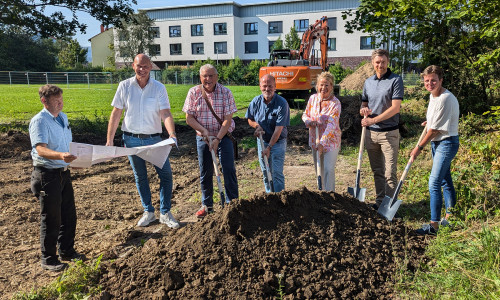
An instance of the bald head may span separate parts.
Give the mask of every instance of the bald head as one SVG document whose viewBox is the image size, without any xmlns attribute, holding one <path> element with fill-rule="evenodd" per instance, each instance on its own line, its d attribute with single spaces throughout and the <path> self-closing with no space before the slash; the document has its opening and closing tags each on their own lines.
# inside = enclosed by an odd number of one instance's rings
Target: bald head
<svg viewBox="0 0 500 300">
<path fill-rule="evenodd" d="M 275 83 L 275 78 L 270 74 L 265 74 L 265 75 L 261 77 L 260 82 L 267 81 L 269 81 L 273 83 L 274 85 Z"/>
<path fill-rule="evenodd" d="M 147 55 L 143 54 L 138 54 L 134 59 L 133 66 L 132 66 L 136 74 L 136 78 L 142 88 L 146 85 L 149 79 L 149 74 L 152 69 L 152 64 L 150 59 Z"/>
</svg>

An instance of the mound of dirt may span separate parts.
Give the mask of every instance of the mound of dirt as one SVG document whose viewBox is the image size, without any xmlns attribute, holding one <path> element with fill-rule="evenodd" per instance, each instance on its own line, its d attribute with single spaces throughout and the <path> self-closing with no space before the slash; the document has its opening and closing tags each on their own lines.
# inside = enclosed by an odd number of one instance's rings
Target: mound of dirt
<svg viewBox="0 0 500 300">
<path fill-rule="evenodd" d="M 248 200 L 239 200 L 196 223 L 169 232 L 168 236 L 154 235 L 127 256 L 104 264 L 100 283 L 106 293 L 113 297 L 121 299 L 268 299 L 284 295 L 284 299 L 321 299 L 392 298 L 394 278 L 402 268 L 412 272 L 424 253 L 425 241 L 416 237 L 400 222 L 388 223 L 367 205 L 352 198 L 333 193 L 315 192 L 304 189 L 266 195 L 262 194 Z"/>
<path fill-rule="evenodd" d="M 8 158 L 19 157 L 23 160 L 32 159 L 29 151 L 25 151 L 31 149 L 31 145 L 29 135 L 18 131 L 7 131 L 9 132 L 0 135 L 0 159 L 4 159 Z"/>
<path fill-rule="evenodd" d="M 365 63 L 362 67 L 358 68 L 355 72 L 349 75 L 342 80 L 339 85 L 340 85 L 342 90 L 349 90 L 358 91 L 363 89 L 364 83 L 366 79 L 375 74 L 375 72 L 371 63 Z"/>
</svg>

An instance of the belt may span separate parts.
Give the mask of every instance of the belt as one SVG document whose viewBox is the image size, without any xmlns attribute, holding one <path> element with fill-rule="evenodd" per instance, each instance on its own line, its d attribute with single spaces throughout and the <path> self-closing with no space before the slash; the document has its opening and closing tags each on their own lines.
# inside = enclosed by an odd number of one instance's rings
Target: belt
<svg viewBox="0 0 500 300">
<path fill-rule="evenodd" d="M 149 134 L 136 134 L 124 131 L 123 134 L 129 136 L 135 137 L 137 138 L 144 139 L 159 136 L 161 135 L 161 133 Z"/>
<path fill-rule="evenodd" d="M 59 168 L 47 168 L 39 166 L 34 166 L 34 169 L 39 171 L 46 172 L 64 172 L 68 170 L 68 166 L 63 167 Z"/>
</svg>

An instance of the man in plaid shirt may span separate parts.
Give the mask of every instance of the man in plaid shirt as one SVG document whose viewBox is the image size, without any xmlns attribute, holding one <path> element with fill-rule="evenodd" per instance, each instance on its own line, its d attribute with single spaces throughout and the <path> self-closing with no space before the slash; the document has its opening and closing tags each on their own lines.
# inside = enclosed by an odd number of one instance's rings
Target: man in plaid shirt
<svg viewBox="0 0 500 300">
<path fill-rule="evenodd" d="M 237 110 L 233 96 L 230 90 L 218 83 L 218 74 L 216 69 L 213 65 L 207 64 L 200 67 L 200 77 L 202 84 L 191 88 L 189 91 L 184 104 L 183 110 L 186 114 L 186 121 L 189 126 L 196 130 L 197 135 L 196 139 L 198 156 L 200 171 L 200 179 L 202 195 L 202 206 L 196 213 L 197 217 L 202 218 L 213 211 L 213 176 L 214 168 L 211 154 L 211 150 L 217 151 L 222 167 L 226 199 L 220 200 L 228 202 L 239 197 L 238 190 L 238 186 L 234 161 L 234 153 L 232 141 L 225 133 L 233 131 L 235 126 L 232 116 Z M 202 89 L 204 89 L 206 96 L 211 104 L 214 111 L 223 122 L 221 126 L 210 110 L 204 98 Z"/>
</svg>

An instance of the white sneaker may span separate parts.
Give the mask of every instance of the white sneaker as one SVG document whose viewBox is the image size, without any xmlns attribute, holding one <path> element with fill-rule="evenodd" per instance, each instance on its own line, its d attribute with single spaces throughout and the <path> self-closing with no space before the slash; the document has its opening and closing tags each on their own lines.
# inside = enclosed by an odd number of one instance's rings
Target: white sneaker
<svg viewBox="0 0 500 300">
<path fill-rule="evenodd" d="M 147 212 L 147 211 L 143 213 L 143 215 L 139 221 L 138 220 L 137 226 L 142 227 L 147 226 L 152 222 L 156 220 L 156 218 L 154 212 Z"/>
<path fill-rule="evenodd" d="M 166 224 L 169 228 L 171 228 L 176 229 L 180 227 L 179 223 L 177 221 L 173 216 L 171 212 L 170 211 L 166 214 L 160 214 L 160 223 Z"/>
</svg>

